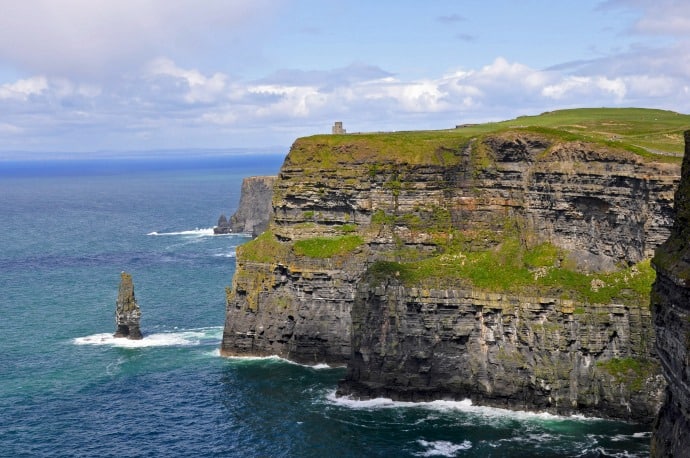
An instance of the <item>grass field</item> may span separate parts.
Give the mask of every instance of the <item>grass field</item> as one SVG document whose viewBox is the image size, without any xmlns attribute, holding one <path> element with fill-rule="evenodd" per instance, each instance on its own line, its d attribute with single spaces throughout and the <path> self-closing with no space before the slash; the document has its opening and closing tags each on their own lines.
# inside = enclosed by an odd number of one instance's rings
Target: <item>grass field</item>
<svg viewBox="0 0 690 458">
<path fill-rule="evenodd" d="M 339 160 L 356 161 L 404 161 L 410 163 L 451 163 L 458 158 L 453 153 L 468 143 L 471 139 L 512 130 L 523 130 L 537 132 L 557 140 L 577 140 L 602 144 L 631 151 L 653 160 L 680 162 L 684 147 L 683 131 L 690 129 L 690 116 L 663 110 L 636 108 L 584 108 L 548 112 L 535 116 L 523 116 L 507 121 L 466 126 L 453 129 L 429 131 L 407 131 L 383 133 L 364 133 L 340 135 L 320 135 L 298 139 L 293 146 L 290 155 L 292 161 L 298 163 L 316 163 L 323 167 L 335 167 Z"/>
</svg>

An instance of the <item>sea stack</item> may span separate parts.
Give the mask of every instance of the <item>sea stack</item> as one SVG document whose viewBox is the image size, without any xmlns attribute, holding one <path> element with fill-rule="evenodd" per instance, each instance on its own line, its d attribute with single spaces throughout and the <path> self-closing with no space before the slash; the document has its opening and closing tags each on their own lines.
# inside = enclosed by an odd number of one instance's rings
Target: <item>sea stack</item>
<svg viewBox="0 0 690 458">
<path fill-rule="evenodd" d="M 130 274 L 122 272 L 116 304 L 116 331 L 113 337 L 120 338 L 127 338 L 133 340 L 139 340 L 143 338 L 140 329 L 140 324 L 141 312 L 135 298 L 132 278 Z"/>
</svg>

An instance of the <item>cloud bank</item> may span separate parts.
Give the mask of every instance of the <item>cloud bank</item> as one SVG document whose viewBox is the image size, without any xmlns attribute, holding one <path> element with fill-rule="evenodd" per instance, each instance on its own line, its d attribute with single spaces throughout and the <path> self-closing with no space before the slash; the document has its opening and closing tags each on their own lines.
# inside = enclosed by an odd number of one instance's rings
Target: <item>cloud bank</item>
<svg viewBox="0 0 690 458">
<path fill-rule="evenodd" d="M 24 2 L 3 2 L 9 13 L 0 17 L 0 63 L 22 77 L 0 79 L 0 138 L 2 150 L 85 151 L 113 149 L 289 145 L 295 137 L 328 131 L 333 121 L 342 119 L 349 131 L 448 128 L 460 123 L 499 120 L 561 108 L 584 106 L 644 106 L 690 112 L 690 8 L 683 2 L 662 0 L 667 9 L 653 7 L 641 0 L 612 0 L 601 6 L 637 13 L 625 32 L 635 36 L 664 35 L 662 41 L 587 60 L 561 62 L 542 70 L 502 55 L 487 58 L 484 64 L 473 69 L 449 63 L 447 71 L 422 77 L 400 74 L 373 62 L 354 61 L 337 68 L 284 68 L 266 70 L 263 76 L 243 77 L 231 67 L 193 59 L 176 47 L 180 43 L 209 43 L 205 30 L 231 29 L 225 39 L 232 41 L 235 32 L 267 19 L 267 11 L 276 11 L 276 2 L 206 1 L 203 9 L 190 7 L 193 2 L 161 0 L 111 2 L 104 0 L 67 0 L 59 2 L 36 0 Z M 470 23 L 471 19 L 451 13 L 431 19 L 438 24 Z M 34 11 L 42 11 L 32 22 L 21 24 Z"/>
</svg>

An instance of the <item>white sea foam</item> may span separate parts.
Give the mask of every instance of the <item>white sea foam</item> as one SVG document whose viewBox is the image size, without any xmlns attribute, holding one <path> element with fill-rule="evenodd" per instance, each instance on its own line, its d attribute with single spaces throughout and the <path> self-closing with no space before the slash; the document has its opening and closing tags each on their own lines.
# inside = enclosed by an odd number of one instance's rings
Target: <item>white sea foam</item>
<svg viewBox="0 0 690 458">
<path fill-rule="evenodd" d="M 332 369 L 333 367 L 325 363 L 319 363 L 321 364 L 311 365 L 302 365 L 308 367 L 318 370 L 325 369 Z"/>
<path fill-rule="evenodd" d="M 641 458 L 649 456 L 649 452 L 643 452 L 617 451 L 613 451 L 604 449 L 603 447 L 597 446 L 598 447 L 588 448 L 582 450 L 579 456 L 602 456 L 614 458 Z"/>
<path fill-rule="evenodd" d="M 232 251 L 224 253 L 218 253 L 214 254 L 215 257 L 234 258 L 236 257 L 236 253 L 233 249 Z"/>
<path fill-rule="evenodd" d="M 651 437 L 651 431 L 647 432 L 636 432 L 632 434 L 628 435 L 624 434 L 617 434 L 611 437 L 611 441 L 616 442 L 624 441 L 632 439 L 648 438 Z"/>
<path fill-rule="evenodd" d="M 457 452 L 470 449 L 472 445 L 471 441 L 466 440 L 459 444 L 457 444 L 447 441 L 431 441 L 419 440 L 416 442 L 428 449 L 415 455 L 420 456 L 428 457 L 437 456 L 452 457 L 456 456 Z"/>
<path fill-rule="evenodd" d="M 115 338 L 111 333 L 100 333 L 87 336 L 74 338 L 72 342 L 76 345 L 95 345 L 125 348 L 169 347 L 180 346 L 192 346 L 199 345 L 203 343 L 211 343 L 220 342 L 220 335 L 222 332 L 222 327 L 211 327 L 169 332 L 164 332 L 147 335 L 145 334 L 143 339 L 139 340 L 132 340 L 124 338 Z"/>
<path fill-rule="evenodd" d="M 231 360 L 244 361 L 278 361 L 290 364 L 309 368 L 317 370 L 330 369 L 334 367 L 324 363 L 320 363 L 313 365 L 304 364 L 298 363 L 276 355 L 271 355 L 269 356 L 226 356 L 224 357 Z"/>
<path fill-rule="evenodd" d="M 160 232 L 154 231 L 147 234 L 147 235 L 152 236 L 206 236 L 214 236 L 214 228 L 197 228 L 193 230 L 178 231 L 170 232 Z"/>
<path fill-rule="evenodd" d="M 596 418 L 577 416 L 561 416 L 543 412 L 516 411 L 492 407 L 474 405 L 470 399 L 466 399 L 459 401 L 438 400 L 425 402 L 394 401 L 388 398 L 379 398 L 358 400 L 348 396 L 336 396 L 335 391 L 331 391 L 326 397 L 330 403 L 353 409 L 370 410 L 393 408 L 409 408 L 413 407 L 439 411 L 459 411 L 473 414 L 487 418 L 511 418 L 519 420 L 576 420 L 580 421 L 589 420 L 600 420 Z"/>
<path fill-rule="evenodd" d="M 547 433 L 525 433 L 525 434 L 513 436 L 513 437 L 501 439 L 495 442 L 497 445 L 500 443 L 525 444 L 528 445 L 539 443 L 551 442 L 552 441 L 557 440 L 557 436 Z M 591 440 L 596 445 L 596 439 L 588 436 L 587 438 Z"/>
<path fill-rule="evenodd" d="M 284 358 L 278 357 L 278 359 L 279 359 L 290 364 L 296 365 L 308 368 L 317 370 L 332 369 L 335 367 L 331 366 L 325 363 L 319 363 L 311 365 L 309 364 L 304 364 L 295 362 Z"/>
<path fill-rule="evenodd" d="M 230 360 L 243 361 L 258 361 L 279 360 L 283 359 L 276 355 L 272 355 L 270 356 L 225 356 L 223 357 Z"/>
</svg>

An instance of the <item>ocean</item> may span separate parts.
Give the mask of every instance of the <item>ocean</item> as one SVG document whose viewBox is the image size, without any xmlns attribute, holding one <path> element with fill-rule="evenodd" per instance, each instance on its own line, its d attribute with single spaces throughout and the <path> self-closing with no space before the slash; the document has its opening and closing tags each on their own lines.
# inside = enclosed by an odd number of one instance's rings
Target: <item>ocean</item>
<svg viewBox="0 0 690 458">
<path fill-rule="evenodd" d="M 250 238 L 241 234 L 214 236 L 211 230 L 221 212 L 230 215 L 237 205 L 242 177 L 277 173 L 283 158 L 277 155 L 241 156 L 221 158 L 0 163 L 0 456 L 15 457 L 190 457 L 549 457 L 648 456 L 650 433 L 648 427 L 593 418 L 557 416 L 480 407 L 464 402 L 401 403 L 383 399 L 360 401 L 335 397 L 335 388 L 345 369 L 325 366 L 306 367 L 276 357 L 231 359 L 218 356 L 224 318 L 224 288 L 231 283 L 235 267 L 235 248 Z M 143 341 L 113 340 L 115 303 L 121 270 L 131 273 L 142 314 Z"/>
</svg>

